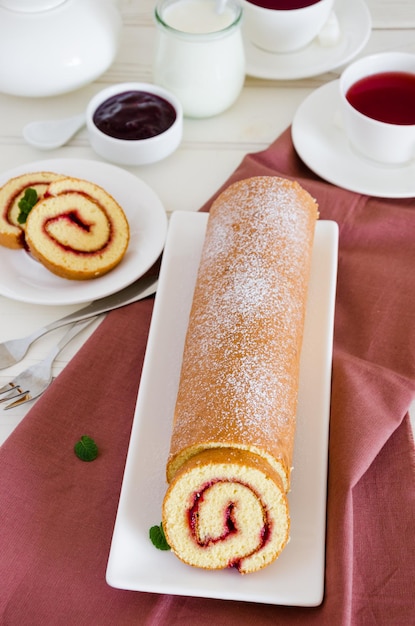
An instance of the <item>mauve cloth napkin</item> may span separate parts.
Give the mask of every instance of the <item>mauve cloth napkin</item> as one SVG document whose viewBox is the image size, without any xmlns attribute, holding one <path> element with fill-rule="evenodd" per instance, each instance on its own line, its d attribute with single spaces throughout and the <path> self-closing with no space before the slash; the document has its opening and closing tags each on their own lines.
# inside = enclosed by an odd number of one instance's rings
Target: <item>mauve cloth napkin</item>
<svg viewBox="0 0 415 626">
<path fill-rule="evenodd" d="M 336 307 L 329 457 L 325 599 L 317 608 L 296 608 L 115 590 L 106 584 L 105 575 L 152 308 L 152 298 L 111 313 L 0 449 L 0 624 L 16 626 L 59 625 L 206 625 L 287 624 L 359 626 L 379 625 L 406 626 L 415 623 L 415 479 L 414 445 L 407 412 L 415 391 L 415 201 L 377 199 L 339 189 L 323 181 L 310 172 L 295 154 L 289 129 L 266 150 L 246 157 L 229 182 L 254 175 L 280 175 L 296 178 L 318 200 L 322 219 L 334 219 L 340 226 L 339 268 Z M 92 464 L 79 461 L 72 452 L 74 443 L 84 432 L 96 439 L 101 455 Z"/>
</svg>

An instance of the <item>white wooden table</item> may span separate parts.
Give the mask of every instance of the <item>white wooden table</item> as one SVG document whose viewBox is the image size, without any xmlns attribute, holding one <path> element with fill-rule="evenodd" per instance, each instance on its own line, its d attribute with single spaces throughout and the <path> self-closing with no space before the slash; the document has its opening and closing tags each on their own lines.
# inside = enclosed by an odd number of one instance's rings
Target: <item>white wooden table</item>
<svg viewBox="0 0 415 626">
<path fill-rule="evenodd" d="M 339 76 L 342 67 L 323 75 L 296 81 L 261 80 L 247 76 L 242 94 L 234 106 L 222 115 L 206 120 L 185 120 L 183 142 L 177 152 L 160 163 L 128 169 L 150 185 L 160 197 L 168 214 L 176 210 L 197 210 L 229 176 L 247 153 L 264 149 L 288 127 L 298 106 L 311 91 Z M 152 81 L 152 62 L 155 38 L 155 30 L 152 16 L 154 0 L 121 0 L 123 31 L 120 50 L 114 63 L 109 70 L 94 83 L 71 93 L 51 98 L 29 99 L 0 94 L 0 172 L 44 158 L 72 158 L 99 159 L 89 146 L 86 131 L 82 131 L 63 148 L 47 153 L 39 151 L 25 144 L 21 132 L 24 125 L 32 120 L 64 117 L 82 111 L 93 94 L 108 84 L 127 81 Z M 415 52 L 415 0 L 366 0 L 373 20 L 370 40 L 358 56 L 382 51 L 391 50 Z M 0 341 L 24 335 L 32 330 L 81 306 L 42 306 L 22 303 L 0 296 Z M 0 372 L 0 385 L 5 383 L 23 368 L 41 359 L 65 331 L 61 329 L 40 340 L 20 364 Z M 20 408 L 4 412 L 0 407 L 0 443 L 5 440 L 33 404 L 28 403 Z M 68 346 L 55 365 L 55 374 L 59 373 L 93 329 L 95 324 Z"/>
</svg>

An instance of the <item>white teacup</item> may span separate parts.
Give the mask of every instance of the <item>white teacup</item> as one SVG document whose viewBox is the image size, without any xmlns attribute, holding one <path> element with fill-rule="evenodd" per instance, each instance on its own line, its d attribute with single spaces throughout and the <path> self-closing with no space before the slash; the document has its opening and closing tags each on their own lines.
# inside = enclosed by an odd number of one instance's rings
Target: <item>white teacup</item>
<svg viewBox="0 0 415 626">
<path fill-rule="evenodd" d="M 354 62 L 344 70 L 339 81 L 340 91 L 342 126 L 351 144 L 357 152 L 373 160 L 386 164 L 404 164 L 415 157 L 415 54 L 396 52 L 385 52 L 362 58 Z M 356 92 L 358 87 L 368 101 L 365 106 L 357 99 Z M 405 118 L 402 109 L 404 103 L 407 107 Z M 409 91 L 402 96 L 402 89 Z M 382 104 L 383 110 L 378 107 Z"/>
<path fill-rule="evenodd" d="M 318 0 L 301 8 L 288 9 L 268 8 L 270 6 L 274 7 L 285 6 L 283 0 L 242 0 L 244 15 L 245 32 L 250 41 L 259 48 L 272 53 L 289 53 L 300 49 L 308 45 L 319 33 L 327 21 L 333 8 L 334 0 Z M 306 4 L 306 0 L 299 4 Z"/>
</svg>

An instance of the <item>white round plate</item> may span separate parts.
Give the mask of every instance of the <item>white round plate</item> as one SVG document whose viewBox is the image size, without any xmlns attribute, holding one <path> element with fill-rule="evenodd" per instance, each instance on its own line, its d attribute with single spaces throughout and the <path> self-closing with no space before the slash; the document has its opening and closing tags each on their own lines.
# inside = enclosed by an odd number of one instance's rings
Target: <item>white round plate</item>
<svg viewBox="0 0 415 626">
<path fill-rule="evenodd" d="M 83 281 L 69 280 L 56 276 L 35 260 L 24 250 L 13 250 L 0 246 L 0 294 L 16 300 L 35 304 L 50 305 L 63 305 L 81 303 L 97 299 L 118 291 L 135 281 L 151 267 L 163 250 L 167 231 L 167 218 L 163 205 L 153 190 L 136 176 L 127 171 L 113 165 L 91 160 L 65 159 L 35 161 L 0 174 L 0 186 L 9 179 L 25 172 L 51 171 L 85 179 L 100 185 L 114 197 L 123 208 L 130 226 L 130 242 L 126 253 L 120 264 L 107 274 L 95 279 Z"/>
<path fill-rule="evenodd" d="M 341 34 L 339 40 L 331 46 L 321 46 L 317 39 L 303 49 L 293 53 L 279 54 L 267 52 L 256 47 L 244 36 L 246 60 L 246 73 L 251 76 L 265 79 L 290 80 L 312 77 L 332 70 L 346 63 L 361 51 L 369 39 L 371 28 L 371 16 L 364 0 L 336 0 L 334 8 L 339 24 Z"/>
<path fill-rule="evenodd" d="M 311 93 L 297 109 L 292 125 L 292 138 L 294 146 L 299 156 L 310 169 L 322 178 L 338 186 L 352 191 L 377 197 L 394 198 L 405 198 L 415 196 L 415 162 L 400 166 L 389 166 L 374 162 L 358 154 L 351 146 L 338 120 L 340 113 L 339 80 L 329 83 Z"/>
</svg>

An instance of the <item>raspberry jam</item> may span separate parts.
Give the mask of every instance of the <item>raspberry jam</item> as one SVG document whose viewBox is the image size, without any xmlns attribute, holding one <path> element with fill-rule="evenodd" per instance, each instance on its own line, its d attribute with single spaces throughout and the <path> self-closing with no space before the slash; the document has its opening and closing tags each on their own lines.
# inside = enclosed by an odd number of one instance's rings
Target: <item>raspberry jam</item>
<svg viewBox="0 0 415 626">
<path fill-rule="evenodd" d="M 176 118 L 176 112 L 173 106 L 165 99 L 152 93 L 141 91 L 127 91 L 112 96 L 99 105 L 93 116 L 93 122 L 101 132 L 118 139 L 127 140 L 141 140 L 151 138 L 164 132 L 173 124 Z"/>
</svg>

